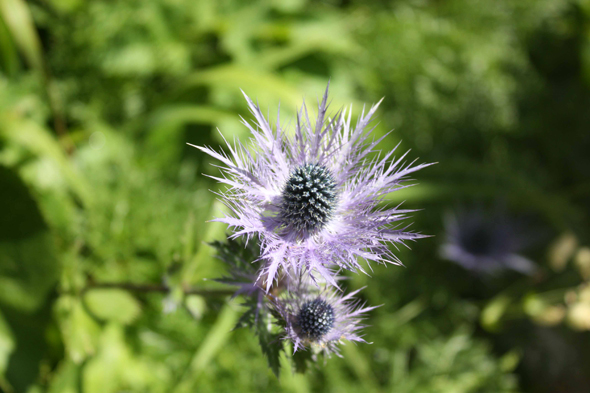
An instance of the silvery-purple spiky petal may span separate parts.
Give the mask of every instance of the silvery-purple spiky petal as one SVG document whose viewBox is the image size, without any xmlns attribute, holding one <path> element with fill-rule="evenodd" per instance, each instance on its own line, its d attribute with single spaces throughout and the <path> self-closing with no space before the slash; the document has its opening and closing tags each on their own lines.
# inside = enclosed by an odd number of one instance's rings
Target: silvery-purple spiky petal
<svg viewBox="0 0 590 393">
<path fill-rule="evenodd" d="M 231 213 L 215 220 L 225 223 L 236 232 L 231 236 L 257 236 L 260 240 L 264 265 L 259 274 L 270 278 L 267 282 L 267 292 L 281 269 L 322 276 L 334 286 L 333 272 L 341 268 L 356 271 L 364 271 L 358 261 L 359 257 L 368 261 L 399 263 L 387 244 L 400 244 L 423 236 L 408 231 L 399 224 L 412 210 L 400 210 L 399 206 L 377 207 L 387 194 L 406 187 L 402 182 L 412 173 L 430 164 L 415 165 L 404 161 L 406 154 L 396 158 L 393 151 L 381 156 L 377 150 L 377 145 L 384 137 L 374 140 L 368 127 L 379 104 L 362 113 L 354 127 L 351 123 L 351 114 L 345 110 L 337 113 L 331 118 L 327 117 L 328 88 L 326 89 L 315 122 L 311 121 L 304 103 L 298 114 L 293 137 L 278 124 L 272 127 L 254 102 L 244 94 L 255 120 L 254 126 L 243 120 L 243 124 L 252 132 L 251 149 L 246 148 L 241 142 L 227 143 L 228 153 L 219 153 L 208 147 L 194 146 L 220 161 L 223 175 L 215 178 L 229 188 L 220 194 Z"/>
</svg>

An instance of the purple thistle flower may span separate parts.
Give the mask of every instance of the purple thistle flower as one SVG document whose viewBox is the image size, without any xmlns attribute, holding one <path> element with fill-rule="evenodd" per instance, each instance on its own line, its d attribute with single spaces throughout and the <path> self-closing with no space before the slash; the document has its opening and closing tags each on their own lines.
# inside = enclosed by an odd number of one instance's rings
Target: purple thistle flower
<svg viewBox="0 0 590 393">
<path fill-rule="evenodd" d="M 216 220 L 236 229 L 232 236 L 259 237 L 261 246 L 261 259 L 265 262 L 258 275 L 267 276 L 266 291 L 270 289 L 280 269 L 298 274 L 308 272 L 314 280 L 316 272 L 332 285 L 337 286 L 333 273 L 341 268 L 354 271 L 364 271 L 357 258 L 382 263 L 401 263 L 388 247 L 388 243 L 401 244 L 424 236 L 407 230 L 398 223 L 414 210 L 377 206 L 387 194 L 409 186 L 400 184 L 411 173 L 431 164 L 414 165 L 403 162 L 407 153 L 396 159 L 392 151 L 381 156 L 375 148 L 385 136 L 376 140 L 370 138 L 372 129 L 367 128 L 379 104 L 372 107 L 367 113 L 363 111 L 355 127 L 351 127 L 351 114 L 341 110 L 332 118 L 326 118 L 328 89 L 326 89 L 315 122 L 311 123 L 305 103 L 298 114 L 294 135 L 290 136 L 278 121 L 274 130 L 264 117 L 259 107 L 244 94 L 256 121 L 254 126 L 243 120 L 252 133 L 252 150 L 248 149 L 239 141 L 227 145 L 230 153 L 219 153 L 208 147 L 195 147 L 221 161 L 223 176 L 213 178 L 230 187 L 220 195 L 232 213 Z"/>
<path fill-rule="evenodd" d="M 440 252 L 443 258 L 455 262 L 469 270 L 482 273 L 494 273 L 508 268 L 525 274 L 532 274 L 536 268 L 534 263 L 517 253 L 525 246 L 526 241 L 521 227 L 497 210 L 491 217 L 486 215 L 480 210 L 475 209 L 470 211 L 461 211 L 456 214 L 449 214 L 445 217 L 446 241 L 441 247 Z"/>
<path fill-rule="evenodd" d="M 276 298 L 273 302 L 273 307 L 284 323 L 285 333 L 284 339 L 291 340 L 294 352 L 311 348 L 314 352 L 314 357 L 318 352 L 322 352 L 329 356 L 333 353 L 340 357 L 338 345 L 344 340 L 367 343 L 358 332 L 366 325 L 360 323 L 364 317 L 365 313 L 377 307 L 366 307 L 357 300 L 353 298 L 362 288 L 344 296 L 339 292 L 324 287 L 320 290 L 314 285 L 306 284 L 302 284 L 289 290 L 286 297 Z"/>
</svg>

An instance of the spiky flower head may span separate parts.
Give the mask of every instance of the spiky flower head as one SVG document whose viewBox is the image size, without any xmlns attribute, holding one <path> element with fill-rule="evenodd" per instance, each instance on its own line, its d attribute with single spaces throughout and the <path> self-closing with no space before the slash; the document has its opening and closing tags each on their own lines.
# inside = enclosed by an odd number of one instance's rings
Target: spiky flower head
<svg viewBox="0 0 590 393">
<path fill-rule="evenodd" d="M 495 273 L 503 270 L 510 269 L 526 274 L 532 274 L 536 268 L 535 264 L 526 258 L 518 254 L 530 239 L 526 238 L 526 232 L 520 224 L 515 220 L 508 217 L 505 212 L 498 208 L 493 212 L 487 214 L 480 208 L 460 209 L 455 213 L 448 213 L 445 219 L 446 241 L 441 247 L 440 252 L 442 257 L 458 264 L 468 270 L 479 273 Z"/>
<path fill-rule="evenodd" d="M 316 354 L 323 353 L 329 356 L 334 353 L 340 356 L 338 345 L 345 341 L 366 342 L 359 331 L 366 326 L 360 323 L 367 312 L 377 307 L 367 307 L 354 297 L 362 288 L 345 295 L 324 285 L 321 289 L 309 282 L 305 284 L 298 283 L 297 287 L 288 289 L 286 297 L 276 298 L 273 302 L 273 306 L 280 319 L 284 324 L 285 333 L 284 338 L 292 342 L 294 351 L 310 349 Z"/>
<path fill-rule="evenodd" d="M 335 320 L 334 309 L 330 304 L 320 297 L 318 297 L 304 303 L 301 307 L 296 317 L 296 321 L 301 333 L 306 339 L 314 341 L 320 340 L 323 337 L 333 329 Z"/>
<path fill-rule="evenodd" d="M 336 196 L 335 183 L 332 174 L 326 167 L 315 164 L 307 164 L 295 168 L 289 176 L 282 192 L 283 200 L 280 209 L 280 219 L 294 230 L 300 232 L 312 233 L 326 225 L 330 219 L 336 204 Z"/>
<path fill-rule="evenodd" d="M 227 143 L 228 153 L 219 153 L 208 147 L 196 147 L 222 162 L 223 176 L 214 178 L 230 187 L 220 195 L 230 209 L 230 213 L 215 220 L 227 224 L 236 231 L 232 236 L 259 237 L 261 246 L 261 258 L 264 264 L 258 275 L 267 277 L 265 290 L 269 291 L 280 270 L 296 272 L 296 276 L 307 272 L 315 279 L 317 273 L 333 285 L 337 285 L 333 277 L 334 271 L 342 268 L 354 271 L 364 271 L 357 259 L 398 264 L 398 260 L 388 247 L 388 243 L 404 244 L 406 240 L 414 240 L 423 236 L 408 231 L 399 224 L 411 210 L 403 210 L 396 206 L 378 206 L 386 195 L 407 186 L 401 183 L 412 173 L 428 165 L 403 162 L 407 153 L 396 159 L 392 151 L 381 156 L 375 148 L 385 136 L 375 141 L 368 126 L 379 104 L 373 106 L 367 113 L 363 110 L 355 126 L 351 126 L 351 114 L 345 110 L 337 112 L 331 119 L 326 116 L 328 91 L 326 88 L 315 122 L 310 121 L 305 102 L 298 114 L 293 136 L 279 124 L 279 115 L 274 128 L 264 117 L 259 106 L 244 94 L 256 122 L 252 125 L 243 119 L 243 123 L 252 132 L 251 149 L 247 148 L 239 141 Z"/>
</svg>

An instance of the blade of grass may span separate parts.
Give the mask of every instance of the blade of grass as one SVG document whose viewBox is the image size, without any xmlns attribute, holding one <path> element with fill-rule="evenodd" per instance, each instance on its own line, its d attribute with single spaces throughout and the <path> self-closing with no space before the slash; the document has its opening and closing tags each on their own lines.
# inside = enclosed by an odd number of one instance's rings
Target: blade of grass
<svg viewBox="0 0 590 393">
<path fill-rule="evenodd" d="M 372 391 L 379 392 L 380 390 L 378 382 L 374 373 L 372 372 L 369 360 L 366 357 L 358 348 L 357 346 L 352 343 L 348 343 L 342 346 L 343 354 L 345 361 L 354 373 L 359 381 L 363 384 L 365 389 Z"/>
<path fill-rule="evenodd" d="M 217 222 L 209 222 L 201 224 L 207 226 L 207 231 L 198 247 L 197 251 L 187 262 L 182 273 L 183 282 L 189 285 L 205 278 L 210 277 L 215 270 L 213 254 L 214 250 L 208 243 L 222 238 L 226 228 L 226 224 Z M 219 201 L 215 201 L 211 210 L 218 216 L 217 212 L 224 211 L 224 205 Z"/>
<path fill-rule="evenodd" d="M 306 393 L 310 391 L 309 382 L 306 375 L 294 372 L 291 364 L 283 352 L 281 355 L 281 365 L 280 382 L 281 386 L 286 392 L 301 393 Z"/>
<path fill-rule="evenodd" d="M 48 157 L 56 163 L 71 189 L 85 206 L 91 206 L 93 199 L 89 184 L 85 180 L 74 168 L 58 142 L 54 137 L 49 130 L 31 120 L 23 118 L 16 114 L 9 114 L 0 118 L 0 134 L 4 134 L 6 138 L 32 152 L 41 156 Z"/>
<path fill-rule="evenodd" d="M 16 44 L 31 67 L 43 73 L 43 61 L 41 44 L 38 36 L 28 7 L 25 1 L 21 0 L 0 0 L 0 13 Z"/>
<path fill-rule="evenodd" d="M 4 71 L 8 76 L 12 76 L 18 70 L 20 64 L 17 49 L 13 41 L 9 31 L 0 13 L 0 61 Z"/>
<path fill-rule="evenodd" d="M 219 315 L 216 321 L 203 341 L 203 343 L 197 350 L 179 382 L 172 391 L 175 393 L 194 392 L 193 385 L 199 376 L 213 359 L 229 338 L 238 318 L 238 313 L 231 303 L 224 306 Z"/>
</svg>

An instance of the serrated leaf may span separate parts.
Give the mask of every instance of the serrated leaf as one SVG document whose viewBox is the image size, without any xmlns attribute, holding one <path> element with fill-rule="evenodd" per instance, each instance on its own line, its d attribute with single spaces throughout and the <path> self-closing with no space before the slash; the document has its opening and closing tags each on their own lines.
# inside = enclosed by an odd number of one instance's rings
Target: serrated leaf
<svg viewBox="0 0 590 393">
<path fill-rule="evenodd" d="M 225 241 L 215 241 L 209 244 L 217 251 L 216 257 L 225 263 L 230 269 L 234 269 L 248 273 L 256 273 L 258 267 L 252 263 L 259 258 L 260 250 L 258 242 L 252 240 L 246 244 L 243 238 L 236 239 L 228 239 Z"/>
<path fill-rule="evenodd" d="M 141 309 L 139 302 L 131 295 L 127 292 L 121 289 L 92 289 L 84 295 L 84 300 L 89 310 L 97 317 L 103 320 L 113 321 L 123 324 L 130 324 L 139 316 Z"/>
<path fill-rule="evenodd" d="M 258 336 L 260 345 L 263 353 L 266 356 L 269 366 L 277 378 L 280 373 L 280 354 L 283 349 L 283 343 L 281 339 L 281 335 L 271 331 L 272 326 L 269 320 L 269 316 L 267 312 L 261 312 L 257 318 L 256 329 L 256 333 Z"/>
<path fill-rule="evenodd" d="M 243 328 L 245 327 L 252 328 L 254 327 L 254 323 L 256 316 L 256 307 L 254 306 L 248 306 L 246 304 L 242 304 L 248 307 L 246 311 L 242 314 L 238 320 L 234 329 Z"/>
</svg>

